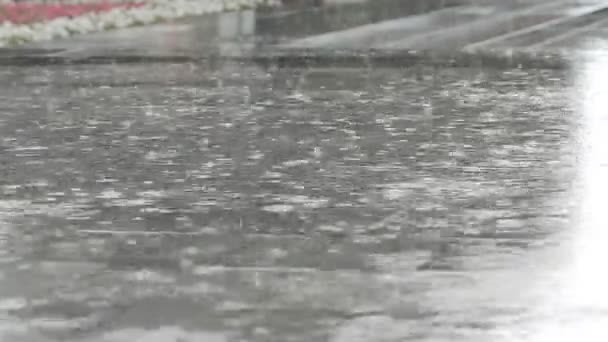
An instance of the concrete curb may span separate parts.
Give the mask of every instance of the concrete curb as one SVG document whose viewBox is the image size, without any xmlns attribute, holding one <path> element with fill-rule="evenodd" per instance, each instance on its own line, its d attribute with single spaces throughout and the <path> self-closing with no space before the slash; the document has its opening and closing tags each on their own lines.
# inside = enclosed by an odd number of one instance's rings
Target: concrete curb
<svg viewBox="0 0 608 342">
<path fill-rule="evenodd" d="M 244 57 L 227 57 L 219 55 L 194 56 L 180 55 L 151 55 L 89 56 L 81 58 L 67 57 L 39 54 L 24 55 L 18 52 L 11 55 L 5 52 L 3 58 L 0 53 L 0 66 L 16 66 L 25 67 L 73 65 L 118 64 L 143 63 L 191 63 L 217 65 L 223 63 L 240 63 L 247 64 L 252 63 L 271 68 L 301 68 L 322 67 L 345 68 L 355 67 L 374 68 L 401 68 L 431 66 L 436 67 L 464 67 L 510 69 L 516 68 L 525 69 L 565 69 L 571 65 L 572 59 L 563 54 L 553 53 L 539 53 L 499 52 L 490 51 L 482 53 L 423 51 L 395 50 L 389 51 L 333 51 L 329 54 L 314 50 L 291 51 L 260 54 Z"/>
</svg>

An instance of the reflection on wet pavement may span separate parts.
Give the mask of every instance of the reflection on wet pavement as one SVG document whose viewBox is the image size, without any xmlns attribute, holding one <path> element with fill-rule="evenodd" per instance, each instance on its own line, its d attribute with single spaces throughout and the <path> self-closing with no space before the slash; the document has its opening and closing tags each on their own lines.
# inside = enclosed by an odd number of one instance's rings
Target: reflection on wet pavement
<svg viewBox="0 0 608 342">
<path fill-rule="evenodd" d="M 0 96 L 1 245 L 0 332 L 3 341 L 406 341 L 546 341 L 545 336 L 567 336 L 550 327 L 595 329 L 605 314 L 601 269 L 603 233 L 602 205 L 607 188 L 601 175 L 607 164 L 602 133 L 605 125 L 601 88 L 606 67 L 591 54 L 570 70 L 417 69 L 267 69 L 246 64 L 58 66 L 3 69 L 0 76 L 4 91 Z"/>
</svg>

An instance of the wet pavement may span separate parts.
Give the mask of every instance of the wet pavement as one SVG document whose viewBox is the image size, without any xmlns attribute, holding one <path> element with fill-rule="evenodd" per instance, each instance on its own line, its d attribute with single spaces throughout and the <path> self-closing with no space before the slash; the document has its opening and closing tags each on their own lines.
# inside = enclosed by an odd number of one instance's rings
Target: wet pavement
<svg viewBox="0 0 608 342">
<path fill-rule="evenodd" d="M 605 149 L 600 95 L 603 60 L 565 70 L 525 70 L 464 68 L 390 69 L 325 68 L 269 70 L 252 64 L 198 64 L 53 66 L 4 69 L 2 73 L 2 231 L 1 295 L 3 341 L 404 341 L 548 341 L 535 336 L 542 332 L 604 320 L 601 266 L 596 263 L 603 258 L 601 201 L 604 193 Z M 571 290 L 576 279 L 584 283 L 598 292 Z M 593 297 L 591 302 L 578 300 L 583 293 Z"/>
<path fill-rule="evenodd" d="M 55 63 L 0 68 L 0 341 L 91 341 L 96 342 L 177 341 L 501 341 L 605 341 L 608 306 L 603 268 L 608 184 L 603 175 L 608 171 L 604 85 L 608 72 L 606 45 L 582 28 L 563 36 L 572 39 L 584 33 L 590 40 L 571 49 L 568 60 L 557 67 L 515 67 L 474 63 L 483 56 L 472 51 L 465 66 L 421 62 L 409 67 L 340 64 L 297 67 L 255 59 L 194 59 L 181 63 Z M 105 39 L 109 45 L 65 51 L 54 56 L 96 55 L 105 46 L 128 46 L 133 32 L 191 32 L 188 25 L 174 24 L 89 37 L 93 43 Z M 144 41 L 134 49 L 167 56 L 183 51 L 161 39 Z M 186 48 L 198 34 L 171 41 Z M 278 37 L 271 44 L 299 39 L 296 29 L 289 39 Z M 263 14 L 283 18 L 297 13 L 285 11 Z M 248 49 L 246 40 L 222 47 Z M 400 15 L 386 11 L 384 19 L 393 20 Z M 51 49 L 67 42 L 54 42 L 42 46 Z M 246 18 L 254 11 L 229 14 Z M 335 29 L 342 32 L 352 25 L 344 23 Z M 593 18 L 593 29 L 604 26 Z M 351 29 L 374 17 L 355 22 Z"/>
<path fill-rule="evenodd" d="M 472 53 L 506 57 L 522 52 L 527 56 L 538 56 L 535 60 L 540 64 L 549 53 L 567 61 L 572 52 L 579 51 L 589 44 L 602 44 L 608 4 L 600 0 L 520 1 L 472 0 L 419 0 L 413 1 L 383 0 L 379 1 L 357 0 L 345 4 L 298 8 L 265 8 L 182 19 L 175 22 L 99 33 L 62 40 L 34 43 L 24 46 L 20 55 L 43 61 L 49 58 L 61 58 L 71 61 L 95 58 L 123 58 L 127 57 L 200 59 L 205 58 L 243 59 L 277 57 L 297 59 L 304 55 L 331 57 L 338 52 L 351 56 L 387 55 L 409 58 L 412 52 L 430 51 L 454 58 L 454 54 Z M 10 50 L 0 52 L 0 62 L 20 62 Z"/>
<path fill-rule="evenodd" d="M 194 56 L 250 57 L 267 50 L 274 45 L 309 36 L 342 30 L 392 19 L 417 15 L 444 8 L 451 8 L 467 0 L 418 0 L 405 2 L 398 0 L 379 0 L 377 1 L 355 1 L 340 5 L 317 7 L 291 8 L 293 7 L 265 8 L 182 19 L 173 23 L 133 28 L 90 35 L 63 40 L 30 44 L 37 49 L 53 48 L 65 50 L 55 55 L 73 57 L 105 55 Z"/>
</svg>

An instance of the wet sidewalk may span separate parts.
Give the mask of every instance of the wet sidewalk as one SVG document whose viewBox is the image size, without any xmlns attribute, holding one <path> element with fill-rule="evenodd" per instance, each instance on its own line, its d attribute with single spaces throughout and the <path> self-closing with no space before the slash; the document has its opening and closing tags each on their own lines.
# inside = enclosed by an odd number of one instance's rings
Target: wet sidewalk
<svg viewBox="0 0 608 342">
<path fill-rule="evenodd" d="M 191 18 L 169 23 L 82 36 L 67 40 L 33 44 L 24 48 L 37 49 L 42 52 L 35 56 L 27 55 L 34 61 L 54 58 L 72 60 L 124 58 L 190 60 L 209 58 L 256 59 L 286 59 L 297 62 L 304 57 L 327 59 L 360 56 L 383 60 L 432 60 L 434 56 L 443 56 L 441 60 L 464 59 L 464 64 L 471 64 L 471 56 L 489 56 L 488 63 L 501 63 L 491 59 L 503 58 L 502 63 L 527 64 L 563 65 L 574 51 L 581 47 L 581 37 L 590 37 L 595 43 L 601 35 L 606 4 L 591 0 L 583 2 L 574 0 L 521 2 L 465 1 L 408 1 L 383 0 L 379 2 L 361 1 L 333 6 L 252 10 Z M 17 59 L 5 55 L 3 62 Z"/>
<path fill-rule="evenodd" d="M 585 175 L 600 160 L 590 159 L 589 169 L 581 164 L 580 143 L 588 142 L 579 133 L 586 114 L 568 99 L 592 90 L 574 83 L 581 76 L 563 70 L 407 69 L 316 68 L 269 70 L 260 65 L 225 62 L 218 64 L 172 64 L 53 66 L 3 69 L 1 102 L 4 107 L 0 124 L 3 173 L 0 206 L 2 229 L 0 308 L 2 341 L 189 341 L 532 341 L 558 319 L 576 325 L 582 319 L 601 319 L 602 313 L 581 314 L 596 305 L 562 303 L 558 291 L 570 290 L 572 252 L 582 258 L 582 250 L 572 249 L 581 238 L 588 243 L 584 224 L 571 225 L 584 202 L 595 200 L 587 190 L 603 186 Z M 592 269 L 583 274 L 593 279 Z"/>
<path fill-rule="evenodd" d="M 190 18 L 171 23 L 82 36 L 67 40 L 33 44 L 32 47 L 44 49 L 64 49 L 62 56 L 134 55 L 207 57 L 211 56 L 232 57 L 250 57 L 256 55 L 260 50 L 266 51 L 272 46 L 295 39 L 332 31 L 346 29 L 370 23 L 428 12 L 446 6 L 446 0 L 415 1 L 405 4 L 401 1 L 393 0 L 381 0 L 374 2 L 365 1 L 322 7 L 310 7 L 266 9 L 251 10 Z"/>
</svg>

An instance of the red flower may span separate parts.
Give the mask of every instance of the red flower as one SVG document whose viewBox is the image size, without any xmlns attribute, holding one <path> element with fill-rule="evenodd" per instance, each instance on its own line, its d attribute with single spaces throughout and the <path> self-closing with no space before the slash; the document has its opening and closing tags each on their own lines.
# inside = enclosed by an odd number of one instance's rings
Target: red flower
<svg viewBox="0 0 608 342">
<path fill-rule="evenodd" d="M 61 17 L 76 17 L 84 14 L 93 12 L 97 13 L 110 11 L 116 8 L 124 8 L 126 9 L 144 6 L 144 2 L 115 3 L 104 0 L 99 1 L 85 4 L 56 4 L 36 3 L 20 2 L 0 5 L 0 23 L 7 22 L 18 24 L 25 24 L 53 19 Z"/>
</svg>

